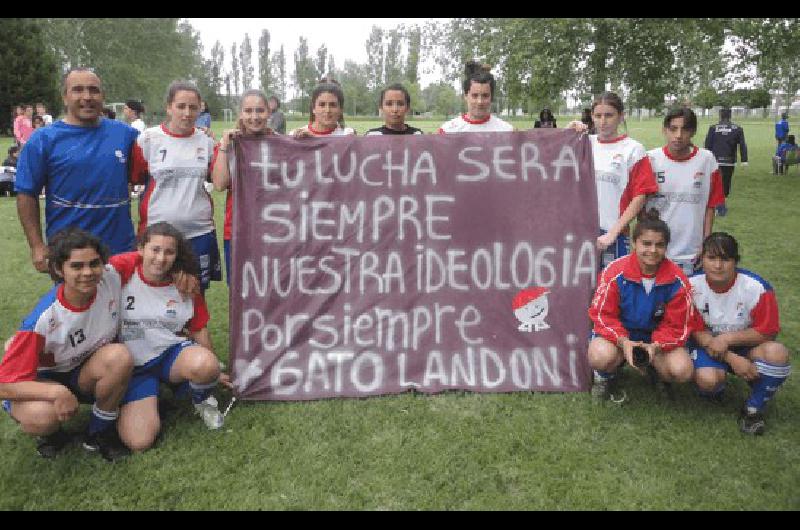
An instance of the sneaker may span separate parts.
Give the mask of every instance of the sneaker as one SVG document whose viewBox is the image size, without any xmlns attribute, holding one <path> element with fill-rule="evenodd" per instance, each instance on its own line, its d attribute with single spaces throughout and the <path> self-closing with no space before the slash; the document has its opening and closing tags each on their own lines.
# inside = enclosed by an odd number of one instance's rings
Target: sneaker
<svg viewBox="0 0 800 530">
<path fill-rule="evenodd" d="M 116 426 L 112 426 L 102 431 L 87 435 L 83 442 L 83 447 L 86 451 L 99 453 L 106 461 L 112 462 L 120 458 L 130 455 L 131 451 L 123 444 L 119 437 Z"/>
<path fill-rule="evenodd" d="M 36 449 L 38 454 L 44 458 L 53 458 L 71 441 L 71 437 L 66 432 L 59 428 L 55 433 L 45 436 L 40 436 L 36 438 Z"/>
<path fill-rule="evenodd" d="M 611 399 L 612 393 L 616 388 L 616 377 L 604 379 L 599 377 L 595 374 L 594 376 L 593 383 L 591 390 L 591 394 L 594 399 L 598 401 L 605 401 Z"/>
<path fill-rule="evenodd" d="M 208 429 L 213 430 L 221 428 L 224 422 L 224 418 L 218 407 L 218 402 L 214 396 L 210 396 L 201 402 L 194 404 L 195 411 L 200 415 Z"/>
<path fill-rule="evenodd" d="M 765 428 L 765 421 L 761 412 L 749 413 L 746 408 L 742 410 L 739 421 L 740 431 L 743 433 L 757 435 L 763 435 Z"/>
</svg>

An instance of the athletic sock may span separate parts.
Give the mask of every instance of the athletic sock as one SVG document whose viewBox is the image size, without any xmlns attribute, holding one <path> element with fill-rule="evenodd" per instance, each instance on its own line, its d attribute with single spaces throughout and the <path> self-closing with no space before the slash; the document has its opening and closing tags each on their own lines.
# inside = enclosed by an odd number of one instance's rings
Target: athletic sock
<svg viewBox="0 0 800 530">
<path fill-rule="evenodd" d="M 790 364 L 780 365 L 772 364 L 762 360 L 756 360 L 754 363 L 759 373 L 759 378 L 750 383 L 752 391 L 745 404 L 749 412 L 757 412 L 761 410 L 785 381 L 791 370 Z"/>
<path fill-rule="evenodd" d="M 191 395 L 192 403 L 196 404 L 201 402 L 205 400 L 211 393 L 213 389 L 218 384 L 218 379 L 208 383 L 202 384 L 191 382 L 189 382 L 189 386 L 191 390 Z"/>
<path fill-rule="evenodd" d="M 598 379 L 607 381 L 611 381 L 617 377 L 617 371 L 611 372 L 605 372 L 597 370 L 593 370 L 594 375 L 595 379 Z"/>
<path fill-rule="evenodd" d="M 118 417 L 118 410 L 112 411 L 106 411 L 99 409 L 96 403 L 92 407 L 92 411 L 88 431 L 90 435 L 103 431 L 112 426 Z"/>
</svg>

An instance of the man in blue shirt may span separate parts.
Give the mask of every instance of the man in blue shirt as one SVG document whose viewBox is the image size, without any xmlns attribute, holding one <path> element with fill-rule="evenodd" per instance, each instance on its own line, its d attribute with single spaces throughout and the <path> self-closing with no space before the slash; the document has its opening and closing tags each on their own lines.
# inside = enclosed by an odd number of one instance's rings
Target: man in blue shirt
<svg viewBox="0 0 800 530">
<path fill-rule="evenodd" d="M 66 111 L 65 118 L 48 127 L 36 130 L 22 151 L 17 167 L 16 189 L 18 214 L 30 248 L 33 265 L 39 272 L 47 272 L 47 249 L 41 234 L 39 196 L 43 188 L 46 194 L 45 209 L 46 235 L 48 239 L 57 232 L 69 226 L 77 226 L 99 236 L 114 254 L 135 249 L 135 241 L 128 187 L 128 170 L 130 157 L 138 132 L 128 125 L 102 117 L 104 95 L 100 78 L 88 68 L 75 68 L 66 74 L 63 81 L 62 97 Z"/>
<path fill-rule="evenodd" d="M 784 111 L 781 116 L 781 120 L 775 124 L 775 137 L 778 145 L 780 145 L 786 138 L 789 132 L 788 113 Z"/>
</svg>

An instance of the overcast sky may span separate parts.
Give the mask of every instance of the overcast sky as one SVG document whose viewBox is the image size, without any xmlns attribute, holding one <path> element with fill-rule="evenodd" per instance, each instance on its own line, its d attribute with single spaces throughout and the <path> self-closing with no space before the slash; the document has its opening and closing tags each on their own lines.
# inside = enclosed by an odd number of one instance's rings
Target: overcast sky
<svg viewBox="0 0 800 530">
<path fill-rule="evenodd" d="M 326 45 L 329 54 L 333 56 L 336 67 L 341 68 L 348 59 L 362 64 L 367 62 L 366 43 L 373 25 L 389 30 L 402 24 L 423 26 L 427 21 L 442 21 L 447 19 L 399 18 L 187 18 L 192 26 L 200 33 L 204 48 L 205 57 L 210 58 L 211 48 L 218 39 L 225 50 L 226 67 L 230 66 L 230 52 L 233 42 L 240 46 L 245 34 L 249 35 L 253 49 L 254 71 L 258 72 L 258 42 L 263 28 L 270 32 L 270 49 L 272 54 L 283 45 L 287 63 L 287 73 L 294 72 L 293 54 L 301 36 L 305 37 L 308 41 L 310 56 L 315 57 L 318 49 L 322 44 Z M 426 75 L 421 71 L 421 86 L 425 86 L 435 79 L 436 75 Z"/>
</svg>

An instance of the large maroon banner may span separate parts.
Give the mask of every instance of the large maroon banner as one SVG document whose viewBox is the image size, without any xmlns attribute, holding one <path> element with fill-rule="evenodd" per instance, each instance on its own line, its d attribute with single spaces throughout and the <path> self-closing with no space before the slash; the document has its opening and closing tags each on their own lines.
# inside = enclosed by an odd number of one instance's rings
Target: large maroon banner
<svg viewBox="0 0 800 530">
<path fill-rule="evenodd" d="M 233 382 L 240 397 L 256 400 L 298 400 L 390 394 L 413 390 L 432 393 L 455 388 L 479 392 L 540 391 L 586 391 L 591 378 L 585 354 L 590 331 L 587 310 L 596 279 L 598 215 L 589 138 L 566 129 L 507 133 L 466 133 L 449 135 L 242 139 L 236 146 L 238 165 L 233 184 L 232 276 L 230 302 L 230 340 Z"/>
</svg>

